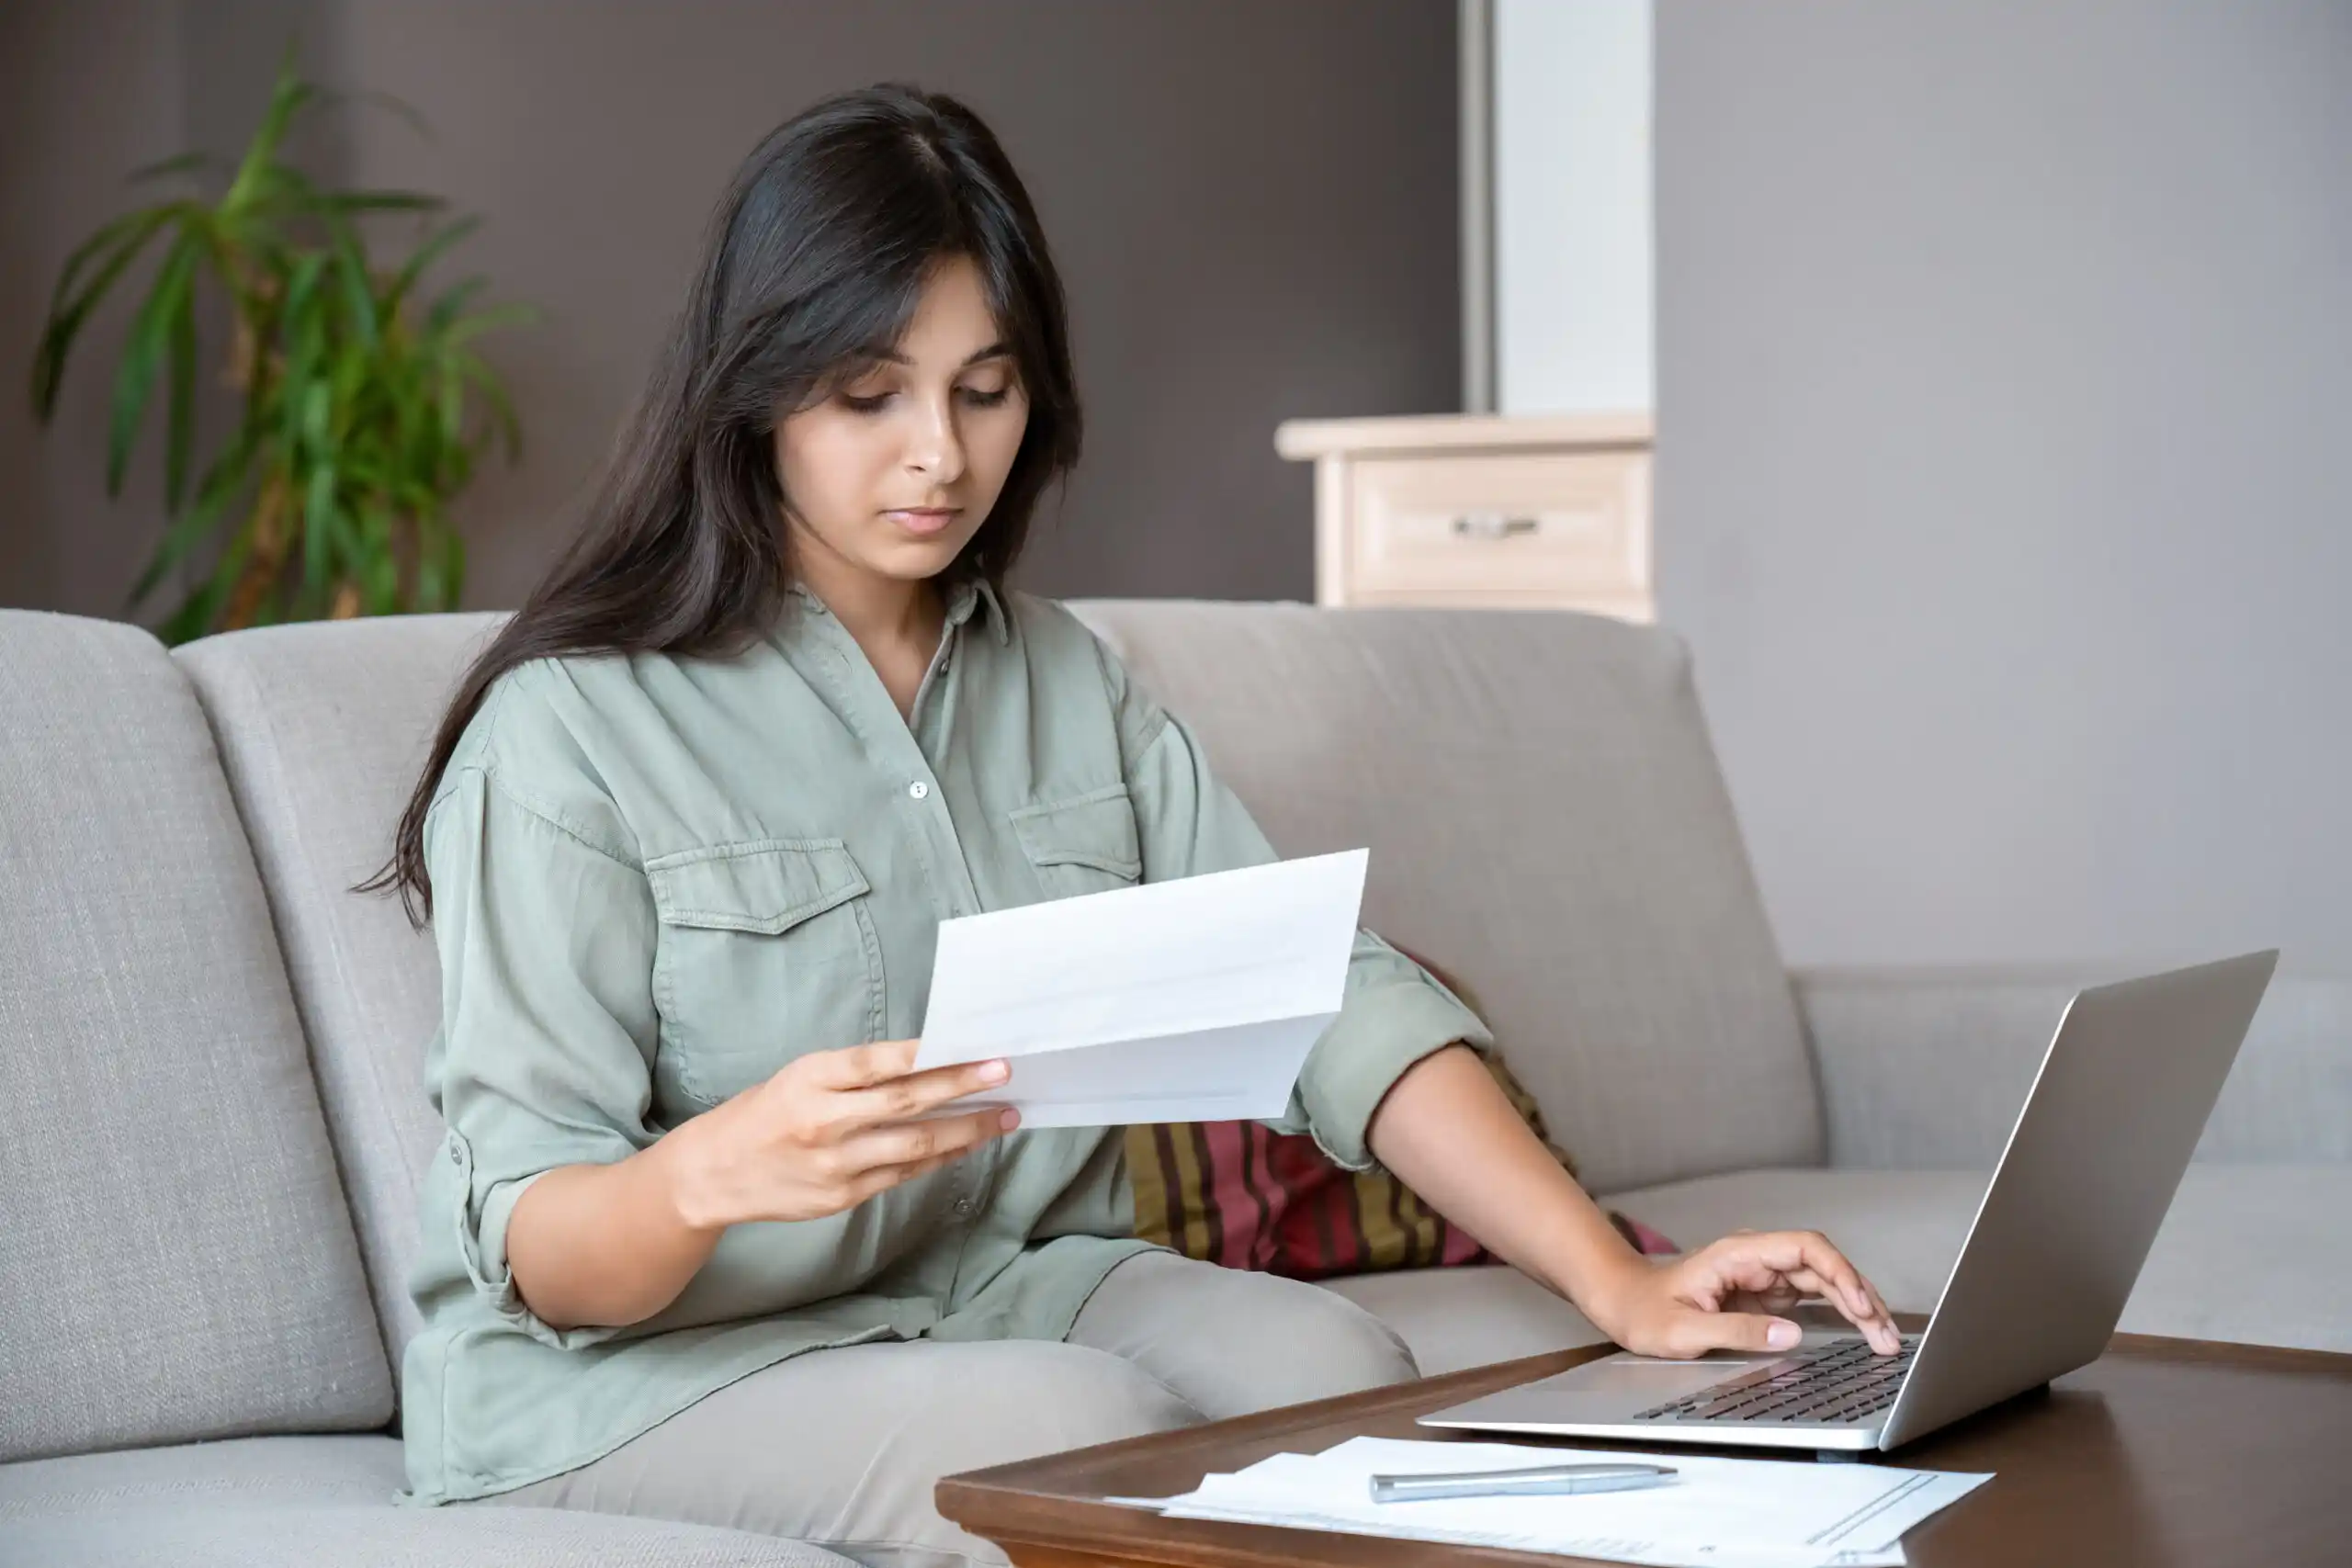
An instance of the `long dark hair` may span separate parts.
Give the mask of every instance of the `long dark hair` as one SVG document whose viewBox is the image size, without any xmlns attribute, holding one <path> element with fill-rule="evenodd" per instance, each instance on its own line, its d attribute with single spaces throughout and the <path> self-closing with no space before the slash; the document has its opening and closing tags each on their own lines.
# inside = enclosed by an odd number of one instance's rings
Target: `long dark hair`
<svg viewBox="0 0 2352 1568">
<path fill-rule="evenodd" d="M 946 96 L 891 82 L 824 98 L 778 127 L 746 159 L 712 217 L 692 290 L 575 538 L 464 675 L 397 829 L 392 859 L 355 892 L 397 889 L 413 928 L 430 920 L 433 898 L 424 858 L 424 824 L 442 772 L 488 690 L 503 672 L 540 657 L 609 652 L 733 657 L 772 626 L 792 582 L 773 437 L 780 413 L 821 400 L 893 348 L 914 315 L 929 269 L 949 256 L 969 256 L 982 275 L 991 311 L 1012 349 L 1030 409 L 1023 438 L 993 510 L 942 579 L 985 578 L 997 588 L 1021 551 L 1041 492 L 1076 463 L 1081 433 L 1061 286 L 1029 197 L 993 134 L 967 107 Z"/>
</svg>

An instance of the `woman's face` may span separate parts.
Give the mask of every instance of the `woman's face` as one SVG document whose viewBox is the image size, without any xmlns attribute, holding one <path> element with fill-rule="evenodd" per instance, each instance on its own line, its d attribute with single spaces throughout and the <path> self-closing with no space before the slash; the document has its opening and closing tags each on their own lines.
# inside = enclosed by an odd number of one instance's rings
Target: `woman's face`
<svg viewBox="0 0 2352 1568">
<path fill-rule="evenodd" d="M 894 360 L 876 365 L 822 401 L 788 414 L 776 426 L 776 448 L 796 570 L 813 585 L 871 574 L 908 581 L 932 577 L 951 564 L 987 518 L 1005 481 L 1023 438 L 1029 408 L 1012 360 L 988 307 L 978 270 L 969 258 L 957 255 L 935 265 Z"/>
</svg>

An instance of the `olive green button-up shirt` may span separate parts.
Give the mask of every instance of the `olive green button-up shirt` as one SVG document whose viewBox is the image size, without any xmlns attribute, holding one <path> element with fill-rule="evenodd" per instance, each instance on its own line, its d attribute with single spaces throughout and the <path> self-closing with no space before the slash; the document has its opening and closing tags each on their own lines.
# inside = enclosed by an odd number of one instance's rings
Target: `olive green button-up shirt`
<svg viewBox="0 0 2352 1568">
<path fill-rule="evenodd" d="M 1276 857 L 1241 804 L 1209 773 L 1188 729 L 1130 682 L 1114 655 L 1060 604 L 971 581 L 951 592 L 946 631 L 906 719 L 854 640 L 809 592 L 796 592 L 767 637 L 730 660 L 605 655 L 534 660 L 496 681 L 440 778 L 424 830 L 442 982 L 442 1021 L 426 1055 L 426 1085 L 447 1133 L 422 1186 L 422 1252 L 409 1284 L 424 1323 L 404 1355 L 402 1411 L 410 1504 L 492 1495 L 588 1463 L 731 1381 L 807 1350 L 887 1338 L 1060 1338 L 1110 1267 L 1137 1250 L 1120 1137 L 1093 1128 L 1019 1130 L 974 1155 L 826 1219 L 733 1225 L 676 1301 L 629 1326 L 554 1328 L 530 1312 L 507 1269 L 504 1233 L 517 1197 L 541 1174 L 567 1164 L 617 1161 L 808 1052 L 920 1033 L 939 921 L 978 912 L 1267 862 Z M 1455 1039 L 1492 1044 L 1479 1020 L 1414 963 L 1365 931 L 1354 946 L 1341 1011 L 1311 1052 L 1279 1129 L 1310 1132 L 1340 1166 L 1364 1168 L 1370 1114 L 1408 1066 Z"/>
</svg>

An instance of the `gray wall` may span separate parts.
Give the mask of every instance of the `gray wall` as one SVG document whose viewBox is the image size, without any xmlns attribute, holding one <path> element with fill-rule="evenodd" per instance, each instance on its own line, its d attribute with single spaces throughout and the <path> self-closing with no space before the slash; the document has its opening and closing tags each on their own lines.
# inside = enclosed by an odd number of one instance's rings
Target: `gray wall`
<svg viewBox="0 0 2352 1568">
<path fill-rule="evenodd" d="M 26 0 L 0 6 L 0 604 L 115 615 L 160 524 L 160 463 L 134 470 L 119 504 L 105 502 L 103 479 L 110 363 L 104 377 L 85 364 L 69 370 L 67 410 L 46 432 L 33 423 L 28 392 L 30 364 L 57 272 L 79 242 L 125 208 L 124 173 L 181 149 L 184 75 L 177 6 L 164 3 L 78 5 Z M 88 329 L 112 353 L 131 316 L 128 300 L 117 300 Z"/>
<path fill-rule="evenodd" d="M 307 151 L 311 162 L 365 182 L 424 186 L 488 219 L 454 261 L 548 312 L 543 324 L 496 347 L 528 426 L 525 465 L 487 467 L 459 513 L 475 539 L 469 603 L 511 605 L 549 558 L 683 293 L 703 219 L 737 162 L 770 127 L 826 91 L 896 77 L 965 96 L 996 129 L 1037 200 L 1069 288 L 1090 447 L 1063 504 L 1049 495 L 1023 580 L 1044 592 L 1308 598 L 1312 594 L 1311 474 L 1274 457 L 1271 432 L 1283 417 L 1442 410 L 1459 394 L 1453 0 L 1296 0 L 1105 6 L 1090 0 L 820 0 L 618 4 L 616 0 L 249 0 L 175 6 L 150 0 L 14 0 L 0 21 L 0 369 L 18 386 L 47 289 L 70 245 L 113 210 L 119 172 L 196 141 L 231 150 L 249 132 L 287 24 L 300 26 L 307 66 L 330 83 L 394 94 L 423 112 L 431 142 L 380 108 L 341 113 Z M 17 394 L 0 399 L 0 602 L 113 615 L 158 525 L 153 483 L 109 513 L 98 481 L 106 390 L 96 359 L 74 367 L 62 430 L 36 435 Z M 90 344 L 112 355 L 120 323 Z"/>
<path fill-rule="evenodd" d="M 1657 24 L 1661 614 L 1694 643 L 1703 696 L 1779 932 L 1792 961 L 1986 961 L 2210 952 L 2279 942 L 2289 963 L 2352 967 L 2352 11 L 2336 2 L 1781 3 L 1658 6 Z"/>
</svg>

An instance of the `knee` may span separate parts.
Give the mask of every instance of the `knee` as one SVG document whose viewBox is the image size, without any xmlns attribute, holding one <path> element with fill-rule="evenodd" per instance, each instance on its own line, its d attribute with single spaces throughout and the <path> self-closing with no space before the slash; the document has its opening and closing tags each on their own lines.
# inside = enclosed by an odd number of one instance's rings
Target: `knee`
<svg viewBox="0 0 2352 1568">
<path fill-rule="evenodd" d="M 1004 1417 L 1014 1424 L 1042 1426 L 1040 1454 L 1193 1426 L 1205 1419 L 1201 1412 L 1151 1373 L 1123 1358 L 1074 1346 L 1023 1346 L 1035 1353 L 1026 1357 L 1020 1386 L 999 1403 Z"/>
<path fill-rule="evenodd" d="M 1334 1393 L 1417 1379 L 1421 1374 L 1408 1347 L 1393 1327 L 1364 1307 L 1345 1297 L 1317 1285 L 1293 1282 L 1313 1304 L 1303 1311 L 1306 1345 L 1300 1348 L 1335 1385 Z"/>
<path fill-rule="evenodd" d="M 1410 1350 L 1393 1328 L 1363 1307 L 1317 1285 L 1269 1276 L 1254 1276 L 1258 1309 L 1239 1316 L 1230 1351 L 1242 1365 L 1257 1407 L 1309 1401 L 1413 1380 L 1420 1375 Z"/>
</svg>

